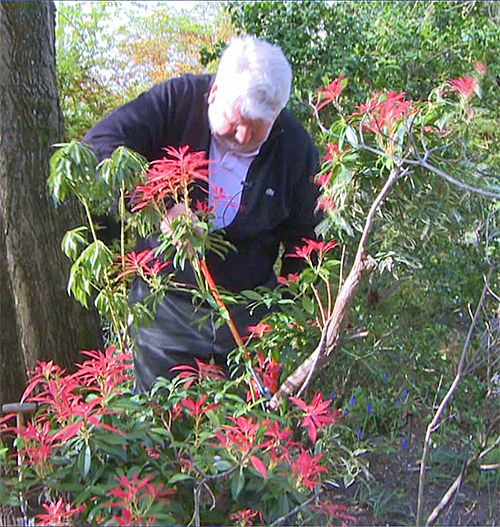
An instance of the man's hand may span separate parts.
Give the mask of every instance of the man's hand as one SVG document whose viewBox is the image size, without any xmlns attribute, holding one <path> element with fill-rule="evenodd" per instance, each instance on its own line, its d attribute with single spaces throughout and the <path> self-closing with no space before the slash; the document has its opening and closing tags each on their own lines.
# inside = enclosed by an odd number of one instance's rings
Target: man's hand
<svg viewBox="0 0 500 527">
<path fill-rule="evenodd" d="M 174 205 L 168 212 L 164 219 L 160 222 L 160 230 L 170 238 L 178 250 L 182 250 L 185 244 L 187 247 L 188 255 L 192 257 L 195 251 L 190 242 L 188 241 L 184 242 L 181 240 L 174 240 L 174 232 L 173 223 L 180 216 L 184 216 L 186 220 L 194 224 L 199 222 L 198 218 L 194 212 L 190 210 L 186 212 L 186 208 L 182 205 Z M 194 225 L 193 232 L 201 238 L 204 234 L 203 228 Z"/>
</svg>

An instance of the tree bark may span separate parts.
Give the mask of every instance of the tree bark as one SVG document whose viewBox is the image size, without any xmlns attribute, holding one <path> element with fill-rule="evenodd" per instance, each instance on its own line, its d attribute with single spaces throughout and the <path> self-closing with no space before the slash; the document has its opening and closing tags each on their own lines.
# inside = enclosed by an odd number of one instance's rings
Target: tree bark
<svg viewBox="0 0 500 527">
<path fill-rule="evenodd" d="M 82 314 L 77 303 L 70 299 L 66 291 L 69 263 L 61 252 L 60 244 L 64 231 L 79 223 L 79 213 L 70 205 L 56 207 L 48 191 L 47 182 L 52 145 L 63 139 L 63 121 L 57 93 L 55 61 L 55 7 L 53 1 L 0 1 L 0 225 L 3 230 L 2 262 L 7 269 L 2 269 L 2 299 L 11 294 L 16 322 L 15 326 L 8 319 L 9 308 L 2 310 L 2 331 L 17 333 L 18 349 L 13 351 L 2 336 L 0 355 L 0 401 L 3 393 L 11 395 L 13 378 L 10 369 L 16 367 L 14 363 L 6 361 L 7 354 L 15 352 L 24 370 L 32 370 L 38 360 L 51 360 L 68 369 L 72 369 L 77 359 L 79 345 L 94 347 L 98 342 L 99 329 L 95 315 Z M 7 292 L 4 278 L 7 273 L 10 287 Z"/>
<path fill-rule="evenodd" d="M 3 404 L 19 400 L 26 378 L 24 368 L 21 359 L 18 336 L 17 337 L 16 318 L 10 286 L 10 279 L 7 270 L 7 265 L 5 249 L 4 231 L 0 220 L 0 409 Z"/>
</svg>

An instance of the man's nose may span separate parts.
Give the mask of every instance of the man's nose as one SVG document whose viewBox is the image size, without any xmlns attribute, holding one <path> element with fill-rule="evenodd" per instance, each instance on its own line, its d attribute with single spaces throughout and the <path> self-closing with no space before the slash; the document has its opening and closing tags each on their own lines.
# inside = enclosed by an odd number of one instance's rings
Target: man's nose
<svg viewBox="0 0 500 527">
<path fill-rule="evenodd" d="M 236 128 L 235 138 L 239 144 L 245 144 L 249 142 L 251 138 L 251 131 L 250 126 L 246 125 L 238 125 L 237 130 Z"/>
</svg>

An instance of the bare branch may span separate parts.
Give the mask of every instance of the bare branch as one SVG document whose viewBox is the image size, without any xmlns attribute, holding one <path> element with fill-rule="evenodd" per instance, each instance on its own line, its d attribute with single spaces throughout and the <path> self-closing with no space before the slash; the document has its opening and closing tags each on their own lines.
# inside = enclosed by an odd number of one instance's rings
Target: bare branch
<svg viewBox="0 0 500 527">
<path fill-rule="evenodd" d="M 455 378 L 435 413 L 433 418 L 427 428 L 424 442 L 424 446 L 421 460 L 417 504 L 417 519 L 416 523 L 417 527 L 423 525 L 423 512 L 424 493 L 426 474 L 426 467 L 430 450 L 431 437 L 435 430 L 439 427 L 442 415 L 449 402 L 452 398 L 455 391 L 463 376 L 466 363 L 467 356 L 472 340 L 487 294 L 493 274 L 494 268 L 491 266 L 476 310 L 474 318 L 470 326 L 463 349 Z"/>
<path fill-rule="evenodd" d="M 480 465 L 480 469 L 484 471 L 496 470 L 500 470 L 500 463 L 498 463 L 496 464 Z"/>
<path fill-rule="evenodd" d="M 364 143 L 362 143 L 359 147 L 365 150 L 376 154 L 382 156 L 392 159 L 401 166 L 407 165 L 414 166 L 419 166 L 433 173 L 462 189 L 490 198 L 497 200 L 500 200 L 500 194 L 480 189 L 471 185 L 462 182 L 455 178 L 454 178 L 444 171 L 431 164 L 425 159 L 416 159 L 402 158 L 398 156 L 392 155 L 382 150 L 370 146 Z"/>
<path fill-rule="evenodd" d="M 274 527 L 279 525 L 286 521 L 289 518 L 296 514 L 301 510 L 306 507 L 320 496 L 323 491 L 322 489 L 316 493 L 310 498 L 301 504 L 297 506 L 285 515 L 279 518 L 271 524 L 271 527 Z"/>
</svg>

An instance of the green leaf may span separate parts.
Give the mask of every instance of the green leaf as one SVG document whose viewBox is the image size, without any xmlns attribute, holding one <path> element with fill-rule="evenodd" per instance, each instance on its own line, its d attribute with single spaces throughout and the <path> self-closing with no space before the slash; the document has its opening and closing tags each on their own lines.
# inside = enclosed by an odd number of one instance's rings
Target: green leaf
<svg viewBox="0 0 500 527">
<path fill-rule="evenodd" d="M 352 147 L 357 147 L 358 145 L 358 138 L 357 134 L 355 130 L 352 126 L 347 126 L 345 131 L 346 135 L 346 138 Z"/>
<path fill-rule="evenodd" d="M 169 479 L 167 485 L 168 487 L 177 483 L 181 481 L 185 481 L 188 480 L 193 479 L 192 477 L 186 474 L 179 473 L 175 474 L 170 478 Z"/>
<path fill-rule="evenodd" d="M 78 468 L 83 478 L 86 478 L 90 470 L 92 457 L 90 447 L 87 443 L 84 449 L 80 450 L 78 457 Z"/>
<path fill-rule="evenodd" d="M 234 475 L 231 482 L 231 487 L 232 497 L 236 500 L 241 493 L 245 485 L 245 476 L 242 470 L 241 470 Z"/>
<path fill-rule="evenodd" d="M 312 300 L 309 296 L 305 295 L 304 295 L 302 299 L 302 303 L 303 307 L 306 311 L 308 313 L 311 315 L 314 313 L 315 308 L 314 304 Z"/>
<path fill-rule="evenodd" d="M 70 259 L 74 261 L 78 258 L 80 252 L 80 248 L 88 245 L 88 241 L 86 237 L 83 233 L 88 231 L 88 227 L 82 226 L 66 232 L 61 243 L 61 247 L 65 255 Z"/>
<path fill-rule="evenodd" d="M 250 290 L 245 290 L 240 293 L 251 300 L 261 302 L 263 298 L 260 294 L 254 291 Z"/>
</svg>

